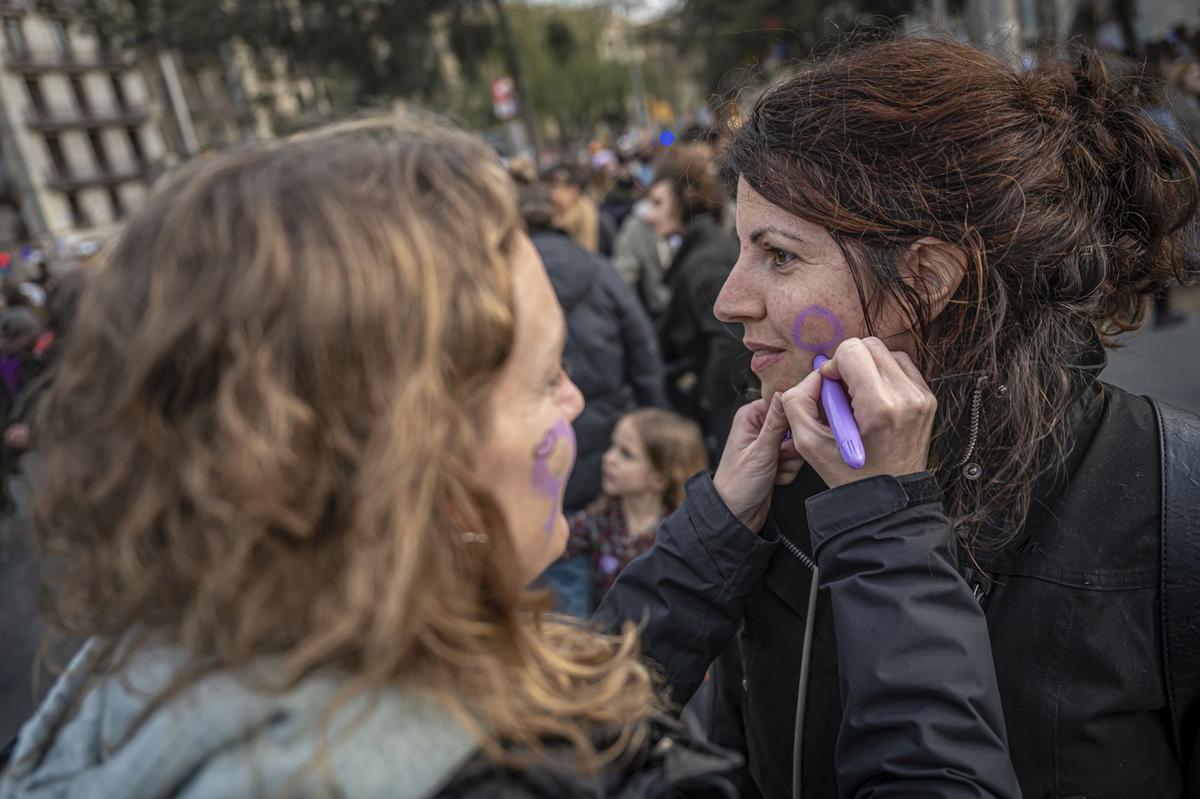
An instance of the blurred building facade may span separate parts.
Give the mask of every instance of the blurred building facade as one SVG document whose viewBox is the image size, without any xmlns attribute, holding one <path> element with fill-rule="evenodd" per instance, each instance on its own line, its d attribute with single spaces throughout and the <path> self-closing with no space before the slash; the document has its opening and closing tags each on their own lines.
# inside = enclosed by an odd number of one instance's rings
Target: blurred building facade
<svg viewBox="0 0 1200 799">
<path fill-rule="evenodd" d="M 39 12 L 30 0 L 0 0 L 0 197 L 0 251 L 17 250 L 27 244 L 105 236 L 142 203 L 154 179 L 175 164 L 206 151 L 273 136 L 292 127 L 304 115 L 323 113 L 328 106 L 318 81 L 292 76 L 281 58 L 257 55 L 233 42 L 208 64 L 188 64 L 176 54 L 119 52 L 106 45 L 81 21 Z"/>
</svg>

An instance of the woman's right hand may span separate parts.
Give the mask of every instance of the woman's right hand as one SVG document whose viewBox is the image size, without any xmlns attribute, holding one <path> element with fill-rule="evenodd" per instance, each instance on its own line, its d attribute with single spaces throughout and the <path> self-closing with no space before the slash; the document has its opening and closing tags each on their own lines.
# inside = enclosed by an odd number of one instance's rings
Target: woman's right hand
<svg viewBox="0 0 1200 799">
<path fill-rule="evenodd" d="M 730 511 L 749 529 L 756 532 L 762 528 L 769 509 L 774 486 L 789 484 L 796 478 L 804 462 L 790 442 L 785 445 L 785 437 L 789 428 L 781 397 L 777 393 L 769 403 L 763 398 L 741 407 L 735 414 L 730 434 L 713 481 L 715 489 Z"/>
</svg>

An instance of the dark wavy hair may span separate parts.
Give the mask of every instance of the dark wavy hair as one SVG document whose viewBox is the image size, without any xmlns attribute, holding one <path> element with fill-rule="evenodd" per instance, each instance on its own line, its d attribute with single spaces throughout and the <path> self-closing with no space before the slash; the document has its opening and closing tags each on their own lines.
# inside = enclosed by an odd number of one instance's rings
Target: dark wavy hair
<svg viewBox="0 0 1200 799">
<path fill-rule="evenodd" d="M 918 362 L 940 400 L 930 464 L 944 487 L 947 510 L 967 544 L 977 550 L 997 548 L 1014 539 L 1025 522 L 1038 478 L 1061 466 L 1069 435 L 1062 424 L 1071 400 L 1089 378 L 1076 366 L 1089 346 L 1141 325 L 1145 296 L 1185 274 L 1185 253 L 1193 238 L 1198 189 L 1192 163 L 1140 109 L 1137 76 L 1114 77 L 1094 51 L 1024 72 L 970 46 L 939 38 L 899 38 L 862 47 L 800 69 L 764 91 L 730 141 L 727 166 L 773 204 L 830 230 L 853 272 L 870 331 L 883 304 L 897 302 L 917 333 Z M 903 280 L 900 265 L 910 245 L 930 235 L 962 248 L 967 257 L 967 277 L 942 313 L 933 319 L 918 287 Z M 959 469 L 969 445 L 971 395 L 982 376 L 988 389 L 974 458 L 984 468 L 980 480 L 967 480 Z"/>
</svg>

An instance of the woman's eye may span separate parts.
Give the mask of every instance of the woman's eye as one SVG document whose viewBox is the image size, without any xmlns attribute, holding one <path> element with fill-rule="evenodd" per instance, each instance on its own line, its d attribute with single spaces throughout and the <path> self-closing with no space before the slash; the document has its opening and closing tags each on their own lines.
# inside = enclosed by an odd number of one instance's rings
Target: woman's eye
<svg viewBox="0 0 1200 799">
<path fill-rule="evenodd" d="M 767 249 L 772 265 L 778 267 L 783 267 L 788 265 L 795 260 L 795 256 L 787 251 L 772 247 Z"/>
</svg>

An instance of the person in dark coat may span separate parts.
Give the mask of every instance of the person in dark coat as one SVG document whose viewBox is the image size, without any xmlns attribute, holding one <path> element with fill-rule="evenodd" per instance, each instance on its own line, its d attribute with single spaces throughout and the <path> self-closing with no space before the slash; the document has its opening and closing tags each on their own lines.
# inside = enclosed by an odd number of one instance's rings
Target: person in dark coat
<svg viewBox="0 0 1200 799">
<path fill-rule="evenodd" d="M 715 166 L 704 147 L 681 146 L 667 152 L 657 166 L 649 195 L 651 204 L 649 220 L 660 238 L 680 240 L 666 277 L 671 300 L 659 324 L 659 328 L 672 402 L 676 409 L 700 423 L 709 441 L 710 455 L 715 463 L 723 447 L 735 409 L 749 381 L 745 368 L 749 360 L 740 344 L 741 326 L 722 323 L 713 315 L 712 306 L 738 255 L 738 241 L 720 231 L 720 217 L 725 201 Z"/>
<path fill-rule="evenodd" d="M 864 720 L 845 691 L 907 674 L 919 649 L 897 651 L 866 676 L 844 637 L 835 589 L 826 587 L 819 540 L 831 524 L 877 526 L 881 535 L 908 518 L 932 540 L 946 540 L 986 619 L 1014 766 L 1024 797 L 1188 797 L 1200 795 L 1196 686 L 1175 687 L 1162 640 L 1170 620 L 1186 643 L 1196 640 L 1194 619 L 1171 617 L 1169 587 L 1200 580 L 1200 563 L 1163 561 L 1161 449 L 1154 405 L 1101 382 L 1105 343 L 1142 323 L 1149 295 L 1183 273 L 1200 191 L 1189 160 L 1140 110 L 1128 83 L 1111 78 L 1098 54 L 1022 72 L 962 43 L 904 38 L 819 61 L 776 85 L 758 100 L 731 140 L 728 158 L 738 182 L 738 228 L 743 250 L 714 308 L 720 319 L 742 323 L 765 398 L 784 403 L 796 439 L 832 432 L 816 421 L 817 389 L 825 379 L 842 378 L 862 430 L 867 478 L 894 445 L 877 436 L 904 423 L 866 420 L 879 406 L 858 391 L 864 377 L 904 383 L 917 373 L 931 386 L 938 404 L 929 464 L 942 505 L 915 505 L 908 490 L 875 477 L 826 491 L 845 465 L 812 462 L 772 499 L 765 529 L 778 534 L 778 545 L 747 596 L 725 599 L 704 576 L 713 547 L 693 540 L 677 544 L 671 570 L 652 554 L 628 567 L 605 613 L 620 619 L 651 607 L 645 628 L 646 653 L 669 674 L 699 674 L 699 662 L 725 651 L 715 675 L 713 739 L 746 755 L 745 796 L 789 797 L 799 781 L 805 798 L 851 796 L 856 789 L 843 736 Z M 935 701 L 912 689 L 890 719 L 917 740 L 943 742 L 957 733 L 928 725 Z M 863 604 L 854 624 L 890 638 L 896 616 L 889 596 Z M 908 610 L 922 614 L 939 599 L 913 595 Z M 812 602 L 813 560 L 820 568 L 820 591 Z M 806 667 L 802 630 L 813 636 Z M 918 583 L 928 578 L 924 566 L 909 576 Z M 834 359 L 814 372 L 818 353 Z M 685 626 L 699 612 L 705 624 Z"/>
<path fill-rule="evenodd" d="M 637 407 L 666 406 L 662 361 L 650 320 L 629 287 L 607 260 L 584 250 L 565 233 L 553 227 L 553 208 L 548 191 L 539 185 L 518 182 L 520 210 L 566 316 L 568 333 L 564 359 L 570 374 L 585 398 L 585 410 L 573 424 L 578 445 L 577 463 L 568 483 L 565 504 L 567 513 L 581 510 L 601 494 L 601 458 L 609 445 L 613 429 L 622 416 Z"/>
</svg>

